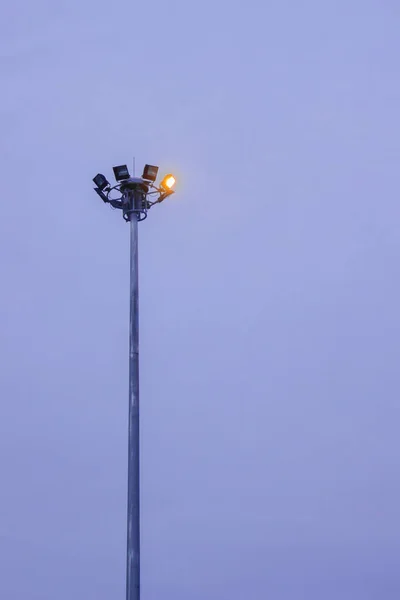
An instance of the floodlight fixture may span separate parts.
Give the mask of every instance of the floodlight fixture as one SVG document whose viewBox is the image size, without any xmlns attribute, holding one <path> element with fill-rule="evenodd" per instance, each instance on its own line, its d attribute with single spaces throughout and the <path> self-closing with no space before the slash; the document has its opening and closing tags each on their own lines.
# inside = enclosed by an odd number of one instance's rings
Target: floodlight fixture
<svg viewBox="0 0 400 600">
<path fill-rule="evenodd" d="M 165 192 L 169 193 L 173 193 L 173 188 L 176 182 L 176 178 L 171 174 L 167 174 L 163 179 L 161 183 L 160 184 L 160 188 Z"/>
<path fill-rule="evenodd" d="M 113 167 L 113 170 L 115 178 L 117 182 L 125 180 L 129 178 L 130 176 L 127 165 L 121 165 L 119 166 Z"/>
<path fill-rule="evenodd" d="M 104 175 L 99 173 L 93 179 L 93 181 L 98 189 L 103 190 L 111 185 L 109 183 L 108 181 Z"/>
<path fill-rule="evenodd" d="M 143 173 L 142 178 L 147 181 L 155 182 L 158 172 L 159 168 L 158 166 L 150 165 L 146 164 Z"/>
</svg>

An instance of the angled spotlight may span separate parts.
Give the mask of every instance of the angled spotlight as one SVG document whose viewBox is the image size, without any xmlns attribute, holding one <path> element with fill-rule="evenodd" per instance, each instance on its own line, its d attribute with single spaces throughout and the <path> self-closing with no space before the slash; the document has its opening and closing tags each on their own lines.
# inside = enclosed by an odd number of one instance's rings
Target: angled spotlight
<svg viewBox="0 0 400 600">
<path fill-rule="evenodd" d="M 159 167 L 151 165 L 146 164 L 143 173 L 142 178 L 145 180 L 154 182 L 156 180 L 159 168 Z"/>
<path fill-rule="evenodd" d="M 105 176 L 99 173 L 93 179 L 93 181 L 97 187 L 98 188 L 101 190 L 103 190 L 110 185 Z"/>
<path fill-rule="evenodd" d="M 121 165 L 119 166 L 113 167 L 114 175 L 117 182 L 125 180 L 129 178 L 130 176 L 128 169 L 126 165 Z"/>
<path fill-rule="evenodd" d="M 107 197 L 104 193 L 103 190 L 98 187 L 94 188 L 94 189 L 96 192 L 105 203 L 108 202 L 108 198 Z"/>
<path fill-rule="evenodd" d="M 173 193 L 173 188 L 176 182 L 176 181 L 175 177 L 171 174 L 167 174 L 163 179 L 161 183 L 160 184 L 161 189 L 165 192 L 169 193 Z"/>
</svg>

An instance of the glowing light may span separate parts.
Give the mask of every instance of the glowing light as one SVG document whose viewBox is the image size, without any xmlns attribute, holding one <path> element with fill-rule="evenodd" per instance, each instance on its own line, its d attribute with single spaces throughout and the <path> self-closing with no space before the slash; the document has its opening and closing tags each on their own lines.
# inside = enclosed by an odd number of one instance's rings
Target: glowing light
<svg viewBox="0 0 400 600">
<path fill-rule="evenodd" d="M 168 191 L 172 190 L 172 189 L 176 182 L 176 178 L 171 174 L 167 174 L 169 175 L 166 175 L 160 185 L 161 187 L 162 188 Z"/>
</svg>

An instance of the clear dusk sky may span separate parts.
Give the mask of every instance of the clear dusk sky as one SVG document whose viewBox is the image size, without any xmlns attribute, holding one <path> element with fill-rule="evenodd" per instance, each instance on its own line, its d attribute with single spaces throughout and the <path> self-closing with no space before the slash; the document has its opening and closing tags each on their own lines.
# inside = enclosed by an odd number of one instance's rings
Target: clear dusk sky
<svg viewBox="0 0 400 600">
<path fill-rule="evenodd" d="M 123 600 L 125 592 L 129 266 L 129 227 L 94 194 L 91 179 L 98 171 L 112 177 L 112 165 L 136 162 L 138 173 L 146 161 L 178 176 L 177 194 L 154 210 L 140 227 L 142 478 L 142 600 L 398 600 L 400 596 L 400 301 L 399 170 L 400 148 L 400 4 L 394 0 L 164 1 L 17 0 L 2 3 L 0 126 L 1 217 L 0 222 L 0 600 Z"/>
</svg>

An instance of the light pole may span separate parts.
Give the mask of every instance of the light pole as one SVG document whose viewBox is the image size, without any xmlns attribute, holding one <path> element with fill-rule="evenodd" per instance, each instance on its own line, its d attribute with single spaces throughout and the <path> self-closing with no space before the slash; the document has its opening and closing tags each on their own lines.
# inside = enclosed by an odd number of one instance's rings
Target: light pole
<svg viewBox="0 0 400 600">
<path fill-rule="evenodd" d="M 123 219 L 130 223 L 130 313 L 129 336 L 129 406 L 128 429 L 128 488 L 127 511 L 127 561 L 126 584 L 126 600 L 140 600 L 140 490 L 139 413 L 139 295 L 138 272 L 138 223 L 146 218 L 149 209 L 172 194 L 175 178 L 168 174 L 157 187 L 155 183 L 158 172 L 158 166 L 146 165 L 141 178 L 131 177 L 126 164 L 113 168 L 117 184 L 112 187 L 103 174 L 98 174 L 93 180 L 96 186 L 94 189 L 104 202 L 109 204 L 114 208 L 122 210 Z"/>
</svg>

